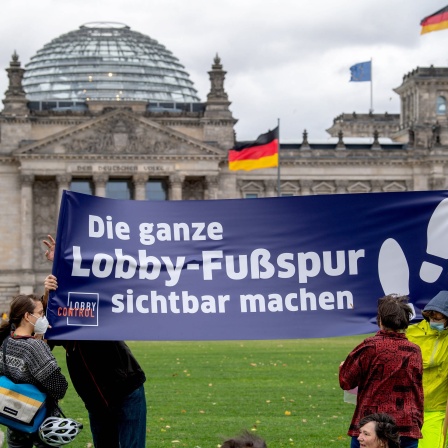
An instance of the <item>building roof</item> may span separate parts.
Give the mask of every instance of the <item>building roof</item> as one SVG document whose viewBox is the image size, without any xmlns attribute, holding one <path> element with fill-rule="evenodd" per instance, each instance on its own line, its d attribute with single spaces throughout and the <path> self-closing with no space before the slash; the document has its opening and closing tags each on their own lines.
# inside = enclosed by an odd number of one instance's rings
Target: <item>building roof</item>
<svg viewBox="0 0 448 448">
<path fill-rule="evenodd" d="M 54 39 L 37 52 L 25 66 L 23 84 L 28 101 L 62 101 L 83 102 L 92 100 L 109 101 L 131 101 L 192 103 L 200 101 L 193 83 L 184 67 L 174 55 L 157 41 L 141 33 L 131 30 L 129 26 L 114 22 L 95 22 L 82 25 L 79 29 L 62 35 Z"/>
</svg>

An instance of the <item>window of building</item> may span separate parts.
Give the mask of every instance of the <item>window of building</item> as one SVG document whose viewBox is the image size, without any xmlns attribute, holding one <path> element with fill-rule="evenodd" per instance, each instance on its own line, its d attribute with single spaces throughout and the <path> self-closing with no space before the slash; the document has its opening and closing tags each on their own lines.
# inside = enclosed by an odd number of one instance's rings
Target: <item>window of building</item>
<svg viewBox="0 0 448 448">
<path fill-rule="evenodd" d="M 254 198 L 259 198 L 264 196 L 265 192 L 265 188 L 262 181 L 241 181 L 238 186 L 241 191 L 241 197 L 249 199 Z"/>
<path fill-rule="evenodd" d="M 280 192 L 281 192 L 280 196 L 284 197 L 291 196 L 295 196 L 299 195 L 300 189 L 299 183 L 296 181 L 285 181 L 287 182 L 282 182 L 281 185 Z M 276 190 L 277 192 L 277 187 Z"/>
<path fill-rule="evenodd" d="M 70 190 L 76 192 L 91 195 L 93 194 L 93 189 L 92 182 L 88 179 L 73 179 L 70 184 Z"/>
<path fill-rule="evenodd" d="M 110 179 L 106 185 L 106 197 L 116 199 L 127 199 L 125 200 L 131 199 L 131 184 L 130 180 L 126 179 Z"/>
<path fill-rule="evenodd" d="M 167 189 L 166 182 L 161 179 L 159 180 L 155 179 L 153 180 L 149 180 L 146 184 L 146 199 L 149 200 L 159 201 L 163 201 L 167 200 Z"/>
<path fill-rule="evenodd" d="M 437 99 L 436 109 L 437 115 L 445 115 L 446 113 L 446 98 L 443 96 L 438 96 Z"/>
</svg>

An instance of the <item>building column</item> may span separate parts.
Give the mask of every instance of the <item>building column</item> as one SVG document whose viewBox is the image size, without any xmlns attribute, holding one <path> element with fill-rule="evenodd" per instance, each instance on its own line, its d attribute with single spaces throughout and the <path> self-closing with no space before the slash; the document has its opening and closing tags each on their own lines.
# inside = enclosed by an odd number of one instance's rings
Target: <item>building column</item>
<svg viewBox="0 0 448 448">
<path fill-rule="evenodd" d="M 178 174 L 174 174 L 169 176 L 169 200 L 182 200 L 182 189 L 184 178 L 185 177 Z"/>
<path fill-rule="evenodd" d="M 94 174 L 93 176 L 94 188 L 94 192 L 95 196 L 102 197 L 106 197 L 106 185 L 109 178 L 110 177 L 106 174 Z"/>
<path fill-rule="evenodd" d="M 21 267 L 23 271 L 20 287 L 20 293 L 25 294 L 29 294 L 33 293 L 34 285 L 34 276 L 32 275 L 33 263 L 33 229 L 34 225 L 33 212 L 33 191 L 34 175 L 22 175 L 20 179 L 21 181 L 21 263 Z"/>
<path fill-rule="evenodd" d="M 430 189 L 428 181 L 429 181 L 426 171 L 424 168 L 418 165 L 414 165 L 413 170 L 413 190 L 416 191 L 423 191 L 428 190 Z"/>
<path fill-rule="evenodd" d="M 411 121 L 411 98 L 409 92 L 406 96 L 406 122 L 405 127 L 407 127 L 410 125 Z"/>
<path fill-rule="evenodd" d="M 403 97 L 401 98 L 400 107 L 400 128 L 404 128 L 405 126 L 405 97 Z"/>
<path fill-rule="evenodd" d="M 139 174 L 133 175 L 134 193 L 134 199 L 137 200 L 146 200 L 146 185 L 149 176 L 145 174 Z"/>
<path fill-rule="evenodd" d="M 265 193 L 265 197 L 276 197 L 277 195 L 276 188 L 277 190 L 277 181 L 275 180 L 266 180 L 264 181 Z"/>
<path fill-rule="evenodd" d="M 380 180 L 372 180 L 371 182 L 371 186 L 372 192 L 382 192 L 383 190 L 384 182 Z"/>
<path fill-rule="evenodd" d="M 446 188 L 446 179 L 443 177 L 431 177 L 429 180 L 430 190 L 445 190 Z"/>
<path fill-rule="evenodd" d="M 344 194 L 347 193 L 348 181 L 342 180 L 337 180 L 335 181 L 336 187 L 336 193 L 340 194 Z"/>
<path fill-rule="evenodd" d="M 70 183 L 72 178 L 71 174 L 66 173 L 64 174 L 58 175 L 57 174 L 56 179 L 58 186 L 58 196 L 57 201 L 58 199 L 57 206 L 58 212 L 59 212 L 62 196 L 64 190 L 70 191 Z"/>
<path fill-rule="evenodd" d="M 301 180 L 300 183 L 300 187 L 302 196 L 309 195 L 313 194 L 312 193 L 311 189 L 312 183 L 312 181 L 310 180 Z"/>
<path fill-rule="evenodd" d="M 218 197 L 218 185 L 219 181 L 218 176 L 211 176 L 211 175 L 205 177 L 206 185 L 205 195 L 205 199 L 217 199 Z"/>
<path fill-rule="evenodd" d="M 412 179 L 407 179 L 405 182 L 406 187 L 406 191 L 414 191 L 414 180 Z M 443 181 L 444 187 L 441 189 L 446 189 L 446 182 L 444 178 L 444 183 Z"/>
</svg>

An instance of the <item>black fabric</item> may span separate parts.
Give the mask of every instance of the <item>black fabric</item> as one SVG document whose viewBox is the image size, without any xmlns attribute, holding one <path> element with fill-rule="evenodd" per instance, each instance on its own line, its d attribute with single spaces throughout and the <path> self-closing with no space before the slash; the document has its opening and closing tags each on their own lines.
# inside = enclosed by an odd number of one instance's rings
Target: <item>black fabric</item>
<svg viewBox="0 0 448 448">
<path fill-rule="evenodd" d="M 65 341 L 67 365 L 74 388 L 84 402 L 88 410 L 96 411 L 119 404 L 124 398 L 143 384 L 146 380 L 145 374 L 127 345 L 121 341 Z"/>
</svg>

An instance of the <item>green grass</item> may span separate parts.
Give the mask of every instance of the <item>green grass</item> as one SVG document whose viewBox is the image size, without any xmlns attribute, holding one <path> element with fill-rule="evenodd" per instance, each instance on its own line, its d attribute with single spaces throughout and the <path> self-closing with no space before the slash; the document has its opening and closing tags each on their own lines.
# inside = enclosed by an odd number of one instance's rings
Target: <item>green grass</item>
<svg viewBox="0 0 448 448">
<path fill-rule="evenodd" d="M 318 448 L 331 446 L 336 448 L 349 446 L 349 439 L 346 433 L 354 409 L 353 405 L 344 403 L 338 381 L 338 365 L 346 356 L 365 336 L 342 338 L 268 341 L 184 342 L 130 342 L 129 345 L 148 377 L 145 386 L 148 410 L 147 425 L 147 447 L 157 448 L 172 447 L 205 448 L 218 447 L 224 438 L 232 436 L 244 429 L 254 431 L 266 440 L 269 448 L 285 447 Z M 92 442 L 87 413 L 82 402 L 71 385 L 61 404 L 66 415 L 84 422 L 84 429 L 72 446 L 89 447 Z M 68 376 L 65 364 L 65 355 L 62 348 L 56 348 L 54 352 L 64 373 Z"/>
</svg>

